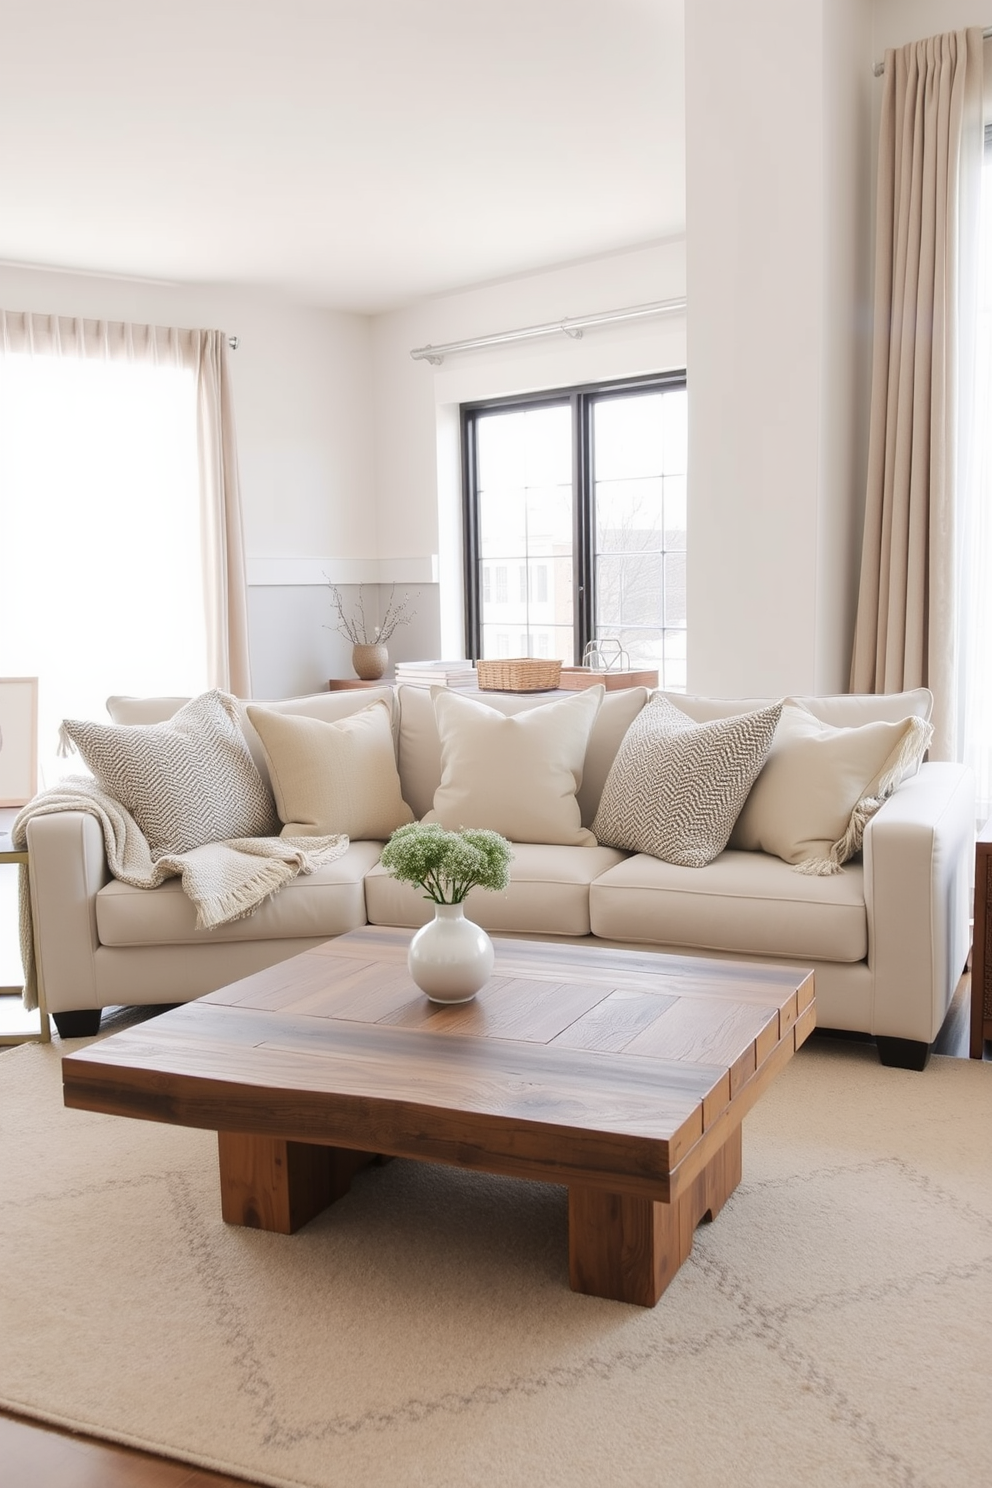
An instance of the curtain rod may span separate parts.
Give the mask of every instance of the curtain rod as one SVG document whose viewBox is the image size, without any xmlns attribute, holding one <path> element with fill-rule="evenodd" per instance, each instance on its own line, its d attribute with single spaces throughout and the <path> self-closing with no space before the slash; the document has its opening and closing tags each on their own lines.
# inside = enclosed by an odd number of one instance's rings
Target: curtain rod
<svg viewBox="0 0 992 1488">
<path fill-rule="evenodd" d="M 678 313 L 686 309 L 686 298 L 681 297 L 583 317 L 576 317 L 543 324 L 435 346 L 429 345 L 411 350 L 410 355 L 414 360 L 425 360 L 432 365 L 440 365 L 446 355 L 527 339 L 563 333 L 573 339 L 581 339 L 584 328 L 659 315 Z"/>
<path fill-rule="evenodd" d="M 884 61 L 873 63 L 873 76 L 878 77 L 884 75 L 885 66 Z M 988 27 L 983 30 L 983 40 L 986 41 L 992 39 L 992 27 Z"/>
</svg>

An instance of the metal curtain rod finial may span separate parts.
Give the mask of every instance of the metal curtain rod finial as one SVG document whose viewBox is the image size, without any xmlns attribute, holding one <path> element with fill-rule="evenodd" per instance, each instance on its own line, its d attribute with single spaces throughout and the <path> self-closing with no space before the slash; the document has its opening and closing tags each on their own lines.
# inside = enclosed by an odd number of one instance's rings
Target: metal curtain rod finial
<svg viewBox="0 0 992 1488">
<path fill-rule="evenodd" d="M 230 349 L 235 352 L 238 348 L 240 343 L 240 337 L 236 334 L 227 336 L 227 341 Z"/>
<path fill-rule="evenodd" d="M 686 311 L 686 298 L 681 297 L 582 317 L 571 317 L 543 324 L 435 346 L 430 344 L 411 350 L 410 356 L 416 360 L 424 360 L 434 366 L 441 365 L 446 355 L 508 343 L 563 333 L 573 340 L 581 339 L 585 328 L 660 315 L 677 314 Z"/>
</svg>

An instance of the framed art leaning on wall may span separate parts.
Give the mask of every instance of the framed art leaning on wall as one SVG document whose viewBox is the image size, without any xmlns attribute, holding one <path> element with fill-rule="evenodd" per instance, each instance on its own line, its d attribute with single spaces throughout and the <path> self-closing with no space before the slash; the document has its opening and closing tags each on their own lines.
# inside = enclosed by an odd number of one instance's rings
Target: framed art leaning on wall
<svg viewBox="0 0 992 1488">
<path fill-rule="evenodd" d="M 0 678 L 0 808 L 20 806 L 32 799 L 37 790 L 37 747 L 38 679 L 34 677 Z"/>
</svg>

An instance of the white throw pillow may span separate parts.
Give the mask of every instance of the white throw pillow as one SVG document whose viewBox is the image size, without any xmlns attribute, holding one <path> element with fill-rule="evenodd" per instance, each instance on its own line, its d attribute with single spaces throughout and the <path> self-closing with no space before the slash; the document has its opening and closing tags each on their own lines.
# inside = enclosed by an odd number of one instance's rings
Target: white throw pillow
<svg viewBox="0 0 992 1488">
<path fill-rule="evenodd" d="M 787 700 L 769 755 L 733 830 L 730 847 L 764 851 L 779 857 L 806 873 L 828 874 L 840 871 L 840 865 L 860 850 L 866 823 L 905 776 L 916 771 L 932 735 L 932 725 L 916 715 L 894 722 L 877 721 L 846 729 L 823 722 L 796 700 Z"/>
<path fill-rule="evenodd" d="M 698 724 L 662 696 L 654 697 L 631 724 L 611 768 L 592 828 L 601 844 L 648 854 L 679 866 L 703 867 L 717 857 L 727 844 L 733 825 L 769 750 L 782 709 L 780 702 L 755 712 Z"/>
<path fill-rule="evenodd" d="M 262 743 L 284 837 L 346 835 L 354 840 L 386 839 L 394 829 L 413 820 L 412 811 L 403 799 L 395 758 L 390 705 L 381 699 L 335 722 L 247 705 L 247 714 Z"/>
<path fill-rule="evenodd" d="M 434 796 L 434 804 L 423 820 L 441 822 L 449 831 L 469 827 L 494 829 L 512 841 L 565 845 L 596 846 L 594 834 L 582 826 L 576 793 L 581 783 L 585 756 L 592 729 L 606 690 L 599 684 L 567 698 L 558 699 L 510 717 L 448 688 L 431 690 L 441 744 L 442 777 Z"/>
<path fill-rule="evenodd" d="M 237 700 L 215 689 L 189 701 L 167 722 L 139 725 L 112 725 L 67 719 L 62 726 L 103 789 L 131 813 L 147 840 L 153 857 L 189 851 L 199 846 L 228 839 L 269 834 L 277 829 L 272 798 L 252 759 L 240 727 Z"/>
</svg>

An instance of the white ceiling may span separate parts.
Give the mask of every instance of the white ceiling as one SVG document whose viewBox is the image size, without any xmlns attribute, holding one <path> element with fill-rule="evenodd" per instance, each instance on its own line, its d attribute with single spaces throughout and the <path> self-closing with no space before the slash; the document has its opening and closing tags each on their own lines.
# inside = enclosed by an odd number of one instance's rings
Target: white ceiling
<svg viewBox="0 0 992 1488">
<path fill-rule="evenodd" d="M 683 0 L 0 0 L 0 260 L 167 279 L 279 285 L 315 303 L 372 313 L 427 295 L 664 238 L 684 231 Z"/>
</svg>

